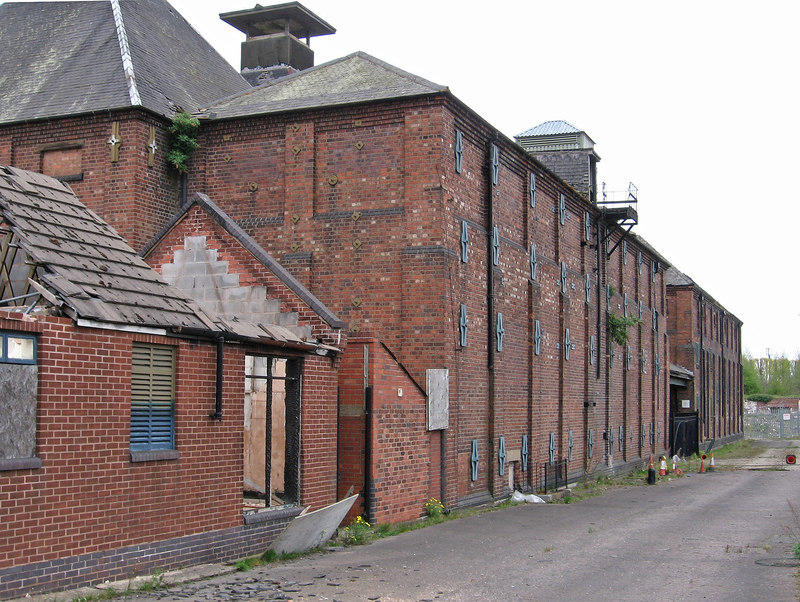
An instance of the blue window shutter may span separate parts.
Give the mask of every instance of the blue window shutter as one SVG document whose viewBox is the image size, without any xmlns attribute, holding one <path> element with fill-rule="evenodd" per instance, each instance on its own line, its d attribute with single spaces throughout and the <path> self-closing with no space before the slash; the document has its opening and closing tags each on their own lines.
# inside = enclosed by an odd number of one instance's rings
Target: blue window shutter
<svg viewBox="0 0 800 602">
<path fill-rule="evenodd" d="M 500 237 L 499 230 L 498 226 L 494 226 L 493 230 L 492 239 L 493 266 L 499 265 L 500 257 Z"/>
<path fill-rule="evenodd" d="M 646 350 L 642 348 L 641 353 L 641 371 L 642 373 L 646 373 L 646 369 L 647 359 Z"/>
<path fill-rule="evenodd" d="M 588 436 L 588 457 L 591 458 L 593 457 L 593 429 L 589 429 Z"/>
<path fill-rule="evenodd" d="M 460 242 L 461 244 L 461 260 L 464 264 L 468 261 L 469 247 L 469 239 L 468 224 L 465 219 L 464 221 L 462 221 Z"/>
<path fill-rule="evenodd" d="M 589 344 L 589 359 L 590 365 L 595 365 L 595 336 L 591 334 Z"/>
<path fill-rule="evenodd" d="M 529 179 L 529 183 L 530 207 L 536 207 L 536 178 L 535 173 L 531 172 Z"/>
<path fill-rule="evenodd" d="M 479 455 L 478 446 L 478 440 L 474 439 L 471 442 L 471 453 L 470 457 L 471 473 L 471 480 L 475 482 L 478 478 Z"/>
<path fill-rule="evenodd" d="M 621 453 L 623 450 L 623 445 L 625 437 L 624 436 L 624 426 L 620 424 L 619 428 L 618 439 L 618 448 Z"/>
<path fill-rule="evenodd" d="M 640 275 L 642 271 L 643 259 L 642 252 L 638 250 L 638 260 L 637 258 L 638 265 L 637 270 L 638 268 L 638 272 Z"/>
<path fill-rule="evenodd" d="M 503 324 L 503 316 L 502 312 L 498 312 L 496 320 L 496 347 L 498 352 L 502 352 L 503 348 L 503 340 L 505 331 Z"/>
<path fill-rule="evenodd" d="M 607 307 L 610 311 L 612 295 L 612 287 L 611 285 L 607 285 L 606 289 Z"/>
<path fill-rule="evenodd" d="M 502 476 L 505 474 L 506 450 L 505 447 L 505 437 L 501 436 L 499 439 L 498 462 L 499 464 L 499 475 Z"/>
<path fill-rule="evenodd" d="M 555 464 L 555 433 L 551 432 L 549 436 L 549 461 L 551 465 Z"/>
<path fill-rule="evenodd" d="M 570 340 L 570 329 L 565 327 L 564 344 L 564 354 L 565 360 L 569 360 L 570 358 L 571 341 Z"/>
<path fill-rule="evenodd" d="M 652 308 L 652 325 L 653 331 L 657 332 L 658 330 L 658 312 L 656 308 Z"/>
<path fill-rule="evenodd" d="M 628 240 L 623 240 L 622 250 L 623 256 L 623 265 L 627 265 L 628 246 L 627 241 Z"/>
<path fill-rule="evenodd" d="M 457 130 L 456 132 L 455 153 L 455 169 L 457 173 L 462 173 L 463 146 L 463 136 L 462 132 Z"/>
<path fill-rule="evenodd" d="M 643 303 L 640 299 L 638 302 L 638 316 L 640 320 L 642 319 L 643 315 Z"/>
<path fill-rule="evenodd" d="M 660 371 L 661 367 L 659 354 L 655 354 L 655 361 L 654 359 L 656 375 L 660 375 Z"/>
<path fill-rule="evenodd" d="M 565 195 L 561 192 L 559 203 L 559 221 L 561 225 L 565 225 L 566 217 L 566 208 Z"/>
<path fill-rule="evenodd" d="M 614 348 L 614 344 L 613 342 L 609 337 L 608 342 L 608 348 L 610 367 L 613 368 L 614 364 L 615 353 Z"/>
<path fill-rule="evenodd" d="M 466 347 L 467 345 L 468 319 L 467 321 L 467 308 L 466 304 L 460 304 L 459 319 L 459 323 L 460 347 Z"/>
<path fill-rule="evenodd" d="M 631 368 L 631 362 L 632 358 L 630 345 L 626 345 L 626 370 L 630 370 Z"/>
<path fill-rule="evenodd" d="M 609 453 L 613 452 L 614 450 L 614 431 L 611 427 L 608 431 L 608 443 Z"/>
<path fill-rule="evenodd" d="M 561 289 L 562 293 L 567 294 L 568 291 L 567 286 L 567 270 L 566 263 L 562 261 L 561 264 L 561 281 L 560 279 Z"/>
<path fill-rule="evenodd" d="M 522 435 L 521 456 L 521 469 L 524 471 L 528 469 L 529 453 L 529 439 L 528 435 Z"/>
<path fill-rule="evenodd" d="M 499 169 L 500 163 L 499 150 L 496 145 L 492 144 L 491 147 L 491 170 L 492 182 L 494 186 L 497 186 L 499 182 Z"/>
<path fill-rule="evenodd" d="M 584 231 L 586 243 L 591 242 L 591 217 L 589 212 L 585 212 L 585 222 L 584 224 L 585 232 Z"/>
<path fill-rule="evenodd" d="M 530 276 L 531 280 L 536 280 L 537 274 L 537 261 L 536 246 L 533 242 L 530 247 Z"/>
<path fill-rule="evenodd" d="M 175 357 L 174 348 L 166 346 L 139 344 L 134 343 L 132 350 L 130 450 L 137 451 L 175 449 L 174 437 L 175 395 L 174 375 L 175 371 Z"/>
<path fill-rule="evenodd" d="M 657 260 L 653 260 L 652 265 L 652 282 L 656 282 L 656 277 L 658 273 L 659 269 L 659 263 Z"/>
<path fill-rule="evenodd" d="M 589 274 L 585 274 L 585 297 L 586 303 L 590 303 L 591 299 L 591 279 Z"/>
<path fill-rule="evenodd" d="M 628 317 L 628 297 L 627 293 L 623 293 L 623 313 L 624 317 Z"/>
<path fill-rule="evenodd" d="M 540 321 L 535 319 L 534 338 L 534 351 L 535 355 L 540 355 L 541 351 L 541 339 L 542 337 Z"/>
<path fill-rule="evenodd" d="M 572 461 L 573 457 L 574 440 L 573 435 L 573 431 L 569 429 L 568 434 L 568 461 Z"/>
</svg>

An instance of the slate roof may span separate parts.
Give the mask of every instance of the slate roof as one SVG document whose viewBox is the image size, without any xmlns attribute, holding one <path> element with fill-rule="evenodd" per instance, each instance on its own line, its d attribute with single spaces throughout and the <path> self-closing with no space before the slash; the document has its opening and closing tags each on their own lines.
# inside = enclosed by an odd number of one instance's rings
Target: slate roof
<svg viewBox="0 0 800 602">
<path fill-rule="evenodd" d="M 0 5 L 0 93 L 4 101 L 0 104 L 0 123 L 5 123 L 141 106 L 170 118 L 178 107 L 191 112 L 218 99 L 251 88 L 240 74 L 217 53 L 166 0 L 119 0 L 119 2 L 99 1 L 8 3 Z M 116 2 L 120 10 L 116 20 L 113 7 Z"/>
<path fill-rule="evenodd" d="M 666 284 L 673 286 L 684 286 L 688 285 L 690 286 L 695 284 L 694 282 L 690 277 L 671 266 L 666 273 Z"/>
<path fill-rule="evenodd" d="M 414 97 L 447 92 L 448 88 L 409 73 L 362 52 L 352 54 L 296 73 L 264 85 L 221 100 L 204 108 L 197 116 L 215 119 L 221 119 L 315 108 L 368 102 L 403 97 Z"/>
<path fill-rule="evenodd" d="M 272 340 L 301 350 L 336 350 L 332 347 L 305 342 L 288 329 L 277 325 L 252 323 L 223 318 L 205 310 L 175 287 L 169 285 L 104 221 L 80 202 L 68 186 L 51 177 L 11 167 L 0 167 L 0 209 L 4 226 L 9 229 L 29 262 L 37 264 L 38 290 L 44 290 L 46 298 L 74 319 L 92 321 L 113 326 L 147 327 L 177 331 L 191 329 L 211 337 L 221 333 L 226 339 L 256 341 L 269 344 Z"/>
<path fill-rule="evenodd" d="M 80 202 L 68 186 L 50 177 L 10 167 L 0 167 L 0 210 L 5 223 L 16 237 L 16 241 L 31 261 L 40 265 L 38 281 L 52 292 L 73 318 L 118 324 L 148 327 L 188 327 L 209 330 L 220 330 L 197 306 L 161 280 L 157 273 L 104 221 Z"/>
<path fill-rule="evenodd" d="M 522 133 L 517 135 L 517 137 L 554 135 L 578 133 L 582 131 L 564 120 L 553 120 L 551 121 L 547 121 L 534 127 L 529 129 Z"/>
</svg>

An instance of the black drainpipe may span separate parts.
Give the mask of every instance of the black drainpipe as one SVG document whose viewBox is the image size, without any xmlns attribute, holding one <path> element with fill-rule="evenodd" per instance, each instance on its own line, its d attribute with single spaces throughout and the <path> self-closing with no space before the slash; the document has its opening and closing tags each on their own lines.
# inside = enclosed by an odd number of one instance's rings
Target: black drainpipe
<svg viewBox="0 0 800 602">
<path fill-rule="evenodd" d="M 225 343 L 223 335 L 219 335 L 217 339 L 216 372 L 215 412 L 209 415 L 210 418 L 214 420 L 222 420 L 222 399 L 223 387 L 224 345 Z"/>
<path fill-rule="evenodd" d="M 488 486 L 490 494 L 494 497 L 494 462 L 495 416 L 495 335 L 493 331 L 495 327 L 494 271 L 493 254 L 494 221 L 493 208 L 494 185 L 492 175 L 492 146 L 496 141 L 497 136 L 495 132 L 490 141 L 487 156 L 486 168 L 488 196 L 487 201 L 488 221 L 487 244 L 487 310 L 488 314 L 487 327 L 488 361 L 488 400 L 489 438 L 487 454 L 487 464 Z"/>
<path fill-rule="evenodd" d="M 373 512 L 371 495 L 373 487 L 373 482 L 371 470 L 371 441 L 373 428 L 372 421 L 373 391 L 372 386 L 366 386 L 365 391 L 365 448 L 364 452 L 365 456 L 365 476 L 364 511 L 366 522 L 373 523 Z"/>
<path fill-rule="evenodd" d="M 188 195 L 188 177 L 186 172 L 181 172 L 180 191 L 180 202 L 181 206 L 185 205 Z"/>
</svg>

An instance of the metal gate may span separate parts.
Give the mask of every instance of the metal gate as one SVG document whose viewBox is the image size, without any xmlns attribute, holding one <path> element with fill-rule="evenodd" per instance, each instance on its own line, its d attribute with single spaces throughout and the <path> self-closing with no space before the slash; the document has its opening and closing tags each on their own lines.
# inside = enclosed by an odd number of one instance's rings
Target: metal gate
<svg viewBox="0 0 800 602">
<path fill-rule="evenodd" d="M 567 467 L 567 459 L 560 460 L 556 458 L 553 463 L 547 462 L 537 465 L 536 481 L 538 485 L 536 489 L 538 493 L 546 493 L 549 491 L 556 491 L 561 488 L 566 487 L 568 478 Z"/>
<path fill-rule="evenodd" d="M 698 412 L 673 414 L 671 418 L 671 453 L 674 454 L 681 450 L 681 455 L 688 456 L 699 452 L 698 433 Z"/>
<path fill-rule="evenodd" d="M 753 439 L 770 439 L 793 438 L 800 438 L 800 412 L 781 409 L 779 412 L 771 413 L 744 414 L 744 423 L 745 437 Z"/>
</svg>

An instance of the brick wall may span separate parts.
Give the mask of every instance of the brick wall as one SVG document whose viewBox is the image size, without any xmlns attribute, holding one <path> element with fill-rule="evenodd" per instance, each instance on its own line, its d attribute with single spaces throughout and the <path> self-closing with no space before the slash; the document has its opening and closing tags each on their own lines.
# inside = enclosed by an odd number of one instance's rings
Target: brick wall
<svg viewBox="0 0 800 602">
<path fill-rule="evenodd" d="M 167 166 L 165 157 L 168 146 L 166 121 L 138 110 L 52 120 L 0 127 L 0 164 L 10 164 L 23 169 L 58 176 L 81 176 L 67 181 L 80 200 L 107 221 L 136 249 L 140 249 L 163 227 L 179 206 L 179 176 Z M 118 121 L 121 141 L 118 162 L 111 162 L 111 148 L 107 141 L 112 137 L 112 125 Z M 154 165 L 148 168 L 148 142 L 151 125 L 155 127 L 157 148 Z"/>
<path fill-rule="evenodd" d="M 654 335 L 649 322 L 651 308 L 664 304 L 661 273 L 653 284 L 648 270 L 639 276 L 636 264 L 622 268 L 619 251 L 598 263 L 598 210 L 464 107 L 440 96 L 226 122 L 204 124 L 204 145 L 189 182 L 214 200 L 346 322 L 355 336 L 369 335 L 382 341 L 416 382 L 423 383 L 426 368 L 451 369 L 451 418 L 445 444 L 446 504 L 471 503 L 503 494 L 508 488 L 508 473 L 500 475 L 497 454 L 501 436 L 512 453 L 520 450 L 523 436 L 529 437 L 531 468 L 548 460 L 550 433 L 554 433 L 557 457 L 570 458 L 571 472 L 581 474 L 624 464 L 666 447 L 666 372 L 655 375 L 655 356 L 666 367 L 665 332 Z M 341 376 L 340 493 L 363 482 L 363 417 L 356 409 L 364 400 L 357 362 L 344 359 Z M 642 300 L 645 321 L 631 332 L 632 369 L 627 370 L 619 360 L 609 373 L 606 334 L 606 283 L 629 295 L 633 312 Z M 493 140 L 499 148 L 500 168 L 497 186 L 489 184 L 488 157 Z M 536 488 L 535 471 L 514 466 L 514 486 Z M 455 130 L 463 132 L 463 169 L 456 174 L 454 155 Z M 467 307 L 468 345 L 459 345 L 460 304 Z M 479 469 L 476 480 L 471 479 L 470 454 L 473 440 L 478 440 Z M 604 434 L 614 429 L 614 440 L 623 425 L 627 446 L 607 446 Z M 499 264 L 490 268 L 494 225 L 499 232 Z M 504 349 L 496 352 L 497 314 L 503 313 Z M 537 244 L 537 279 L 530 279 L 530 245 Z M 537 200 L 532 208 L 528 190 L 531 170 L 537 176 Z M 461 261 L 462 224 L 467 223 L 468 259 Z M 532 351 L 536 319 L 542 334 L 540 355 Z M 641 425 L 653 423 L 654 437 L 641 443 Z M 647 270 L 655 256 L 642 244 Z M 567 328 L 570 332 L 570 359 L 563 348 Z M 405 494 L 398 485 L 396 504 L 405 505 Z M 584 225 L 588 213 L 592 232 L 587 241 Z M 560 220 L 561 194 L 565 199 L 565 223 Z M 489 273 L 493 292 L 493 310 L 489 312 Z M 560 288 L 562 262 L 566 275 L 566 289 Z M 595 345 L 595 363 L 590 364 L 589 347 Z M 589 275 L 589 302 L 584 286 Z"/>
<path fill-rule="evenodd" d="M 678 286 L 670 285 L 667 290 L 671 361 L 694 371 L 694 378 L 687 392 L 693 403 L 693 410 L 698 412 L 700 441 L 711 439 L 725 439 L 740 435 L 743 431 L 742 415 L 743 394 L 741 356 L 741 322 L 716 301 L 697 286 L 691 285 Z"/>
<path fill-rule="evenodd" d="M 245 526 L 242 516 L 242 449 L 244 347 L 226 346 L 223 382 L 223 421 L 208 419 L 215 407 L 216 375 L 216 346 L 214 342 L 79 328 L 70 319 L 50 317 L 16 318 L 12 314 L 0 319 L 0 330 L 36 333 L 38 344 L 38 399 L 36 452 L 43 465 L 38 469 L 4 471 L 0 489 L 0 534 L 5 550 L 0 561 L 1 595 L 18 595 L 125 576 L 139 571 L 171 568 L 191 562 L 230 559 L 263 550 L 291 517 L 266 512 L 263 521 Z M 132 462 L 129 447 L 130 416 L 131 350 L 134 341 L 176 346 L 177 352 L 175 437 L 179 460 Z M 301 504 L 319 508 L 336 500 L 336 359 L 314 356 L 304 360 L 301 447 Z"/>
</svg>

